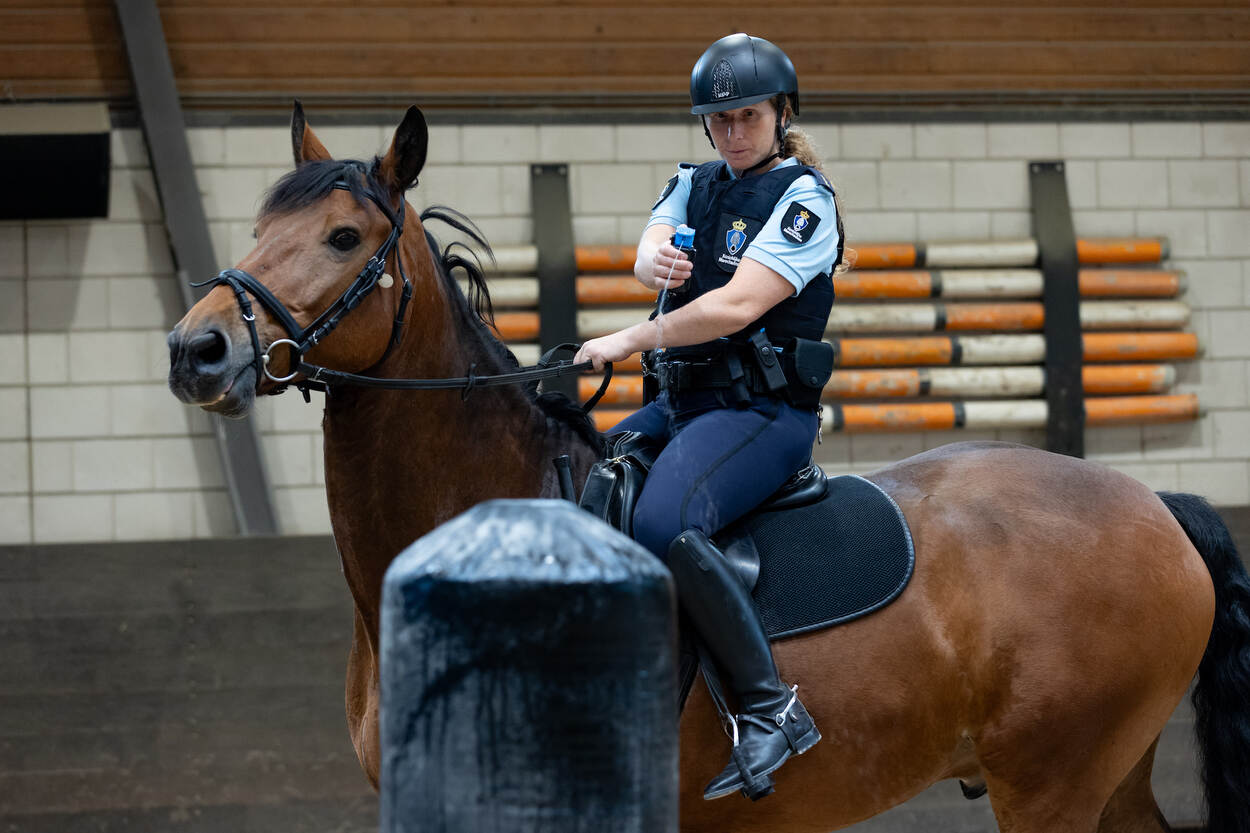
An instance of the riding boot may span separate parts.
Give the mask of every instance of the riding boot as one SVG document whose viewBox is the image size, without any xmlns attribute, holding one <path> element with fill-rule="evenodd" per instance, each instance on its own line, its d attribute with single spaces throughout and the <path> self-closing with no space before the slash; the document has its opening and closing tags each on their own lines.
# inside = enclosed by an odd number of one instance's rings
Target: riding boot
<svg viewBox="0 0 1250 833">
<path fill-rule="evenodd" d="M 719 667 L 727 674 L 742 713 L 730 719 L 734 748 L 730 764 L 705 787 L 704 799 L 718 798 L 740 789 L 755 800 L 771 791 L 771 774 L 791 756 L 807 752 L 821 737 L 808 713 L 796 697 L 797 686 L 788 689 L 780 680 L 768 640 L 751 595 L 720 551 L 698 530 L 690 529 L 677 536 L 669 546 L 669 566 L 674 575 L 680 602 Z"/>
</svg>

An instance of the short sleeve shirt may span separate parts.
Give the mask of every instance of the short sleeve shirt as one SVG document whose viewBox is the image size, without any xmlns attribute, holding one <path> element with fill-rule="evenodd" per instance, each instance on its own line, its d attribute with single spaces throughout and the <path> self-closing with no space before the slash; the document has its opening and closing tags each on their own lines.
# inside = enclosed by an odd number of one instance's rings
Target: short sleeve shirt
<svg viewBox="0 0 1250 833">
<path fill-rule="evenodd" d="M 817 275 L 829 272 L 836 256 L 839 240 L 835 201 L 832 194 L 809 173 L 798 177 L 782 195 L 769 218 L 743 254 L 776 272 L 793 285 L 797 294 Z M 660 200 L 652 210 L 647 227 L 659 224 L 677 226 L 687 222 L 686 212 L 691 190 L 692 167 L 679 168 L 671 189 L 666 185 Z M 787 223 L 792 220 L 789 207 L 798 202 L 821 219 L 810 237 L 800 243 L 783 233 Z M 798 165 L 798 161 L 792 157 L 784 160 L 776 167 Z"/>
</svg>

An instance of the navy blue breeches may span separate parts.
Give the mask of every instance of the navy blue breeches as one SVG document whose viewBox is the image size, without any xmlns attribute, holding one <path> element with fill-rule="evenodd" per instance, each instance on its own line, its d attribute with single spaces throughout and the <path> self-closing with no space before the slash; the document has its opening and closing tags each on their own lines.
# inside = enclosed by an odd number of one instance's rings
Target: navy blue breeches
<svg viewBox="0 0 1250 833">
<path fill-rule="evenodd" d="M 686 392 L 670 399 L 667 391 L 617 425 L 609 433 L 628 430 L 644 433 L 663 445 L 638 499 L 633 521 L 635 539 L 665 561 L 670 541 L 681 532 L 694 527 L 710 537 L 760 504 L 809 460 L 819 425 L 815 410 L 802 410 L 768 396 L 756 396 L 748 408 L 725 407 L 719 391 Z"/>
</svg>

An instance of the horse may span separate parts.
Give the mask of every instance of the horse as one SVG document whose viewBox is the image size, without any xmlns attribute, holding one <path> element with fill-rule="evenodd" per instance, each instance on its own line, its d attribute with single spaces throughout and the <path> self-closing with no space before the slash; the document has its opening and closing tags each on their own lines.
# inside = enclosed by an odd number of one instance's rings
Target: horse
<svg viewBox="0 0 1250 833">
<path fill-rule="evenodd" d="M 702 801 L 701 786 L 722 767 L 728 749 L 712 700 L 700 686 L 691 693 L 679 724 L 682 831 L 821 833 L 870 818 L 944 779 L 958 779 L 971 794 L 986 791 L 1001 830 L 1017 833 L 1154 833 L 1169 829 L 1151 791 L 1150 776 L 1160 732 L 1192 681 L 1211 833 L 1250 830 L 1250 581 L 1220 517 L 1199 497 L 1159 493 L 1105 466 L 1024 446 L 981 442 L 952 444 L 910 458 L 867 475 L 896 500 L 913 534 L 916 572 L 897 601 L 862 619 L 774 644 L 783 678 L 798 683 L 826 740 L 776 774 L 776 799 Z M 449 246 L 440 252 L 421 221 L 439 218 L 471 233 L 467 218 L 440 208 L 417 215 L 406 202 L 426 159 L 427 127 L 418 108 L 408 109 L 385 154 L 367 163 L 334 159 L 308 125 L 297 102 L 292 123 L 294 168 L 270 190 L 258 216 L 256 248 L 186 313 L 170 334 L 170 389 L 182 402 L 229 416 L 246 415 L 258 396 L 313 381 L 303 364 L 384 378 L 457 377 L 515 372 L 518 362 L 494 336 L 484 274 Z M 528 384 L 415 392 L 329 384 L 323 419 L 326 489 L 333 531 L 356 612 L 344 698 L 350 735 L 363 770 L 376 789 L 378 780 L 379 600 L 386 566 L 412 541 L 484 499 L 559 495 L 551 458 L 567 453 L 578 486 L 602 451 L 602 439 L 574 403 Z M 468 298 L 450 274 L 456 265 L 467 268 Z"/>
</svg>

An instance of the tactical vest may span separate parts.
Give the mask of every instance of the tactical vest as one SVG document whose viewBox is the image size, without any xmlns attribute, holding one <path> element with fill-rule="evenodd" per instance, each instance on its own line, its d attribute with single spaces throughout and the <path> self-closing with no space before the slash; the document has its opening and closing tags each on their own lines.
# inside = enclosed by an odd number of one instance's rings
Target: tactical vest
<svg viewBox="0 0 1250 833">
<path fill-rule="evenodd" d="M 733 275 L 747 247 L 770 218 L 783 194 L 798 177 L 810 173 L 831 195 L 834 191 L 820 171 L 804 165 L 777 167 L 763 174 L 742 179 L 732 178 L 724 162 L 714 161 L 697 166 L 692 176 L 690 196 L 687 205 L 687 224 L 696 229 L 694 266 L 688 291 L 667 294 L 663 312 L 671 312 L 707 292 L 725 286 Z M 834 266 L 840 261 L 843 247 L 842 223 L 840 215 L 837 219 L 838 247 L 828 271 L 817 275 L 795 296 L 788 297 L 741 331 L 740 335 L 747 336 L 764 328 L 770 339 L 801 338 L 822 340 L 834 297 L 831 275 Z M 669 352 L 696 353 L 703 344 Z"/>
</svg>

